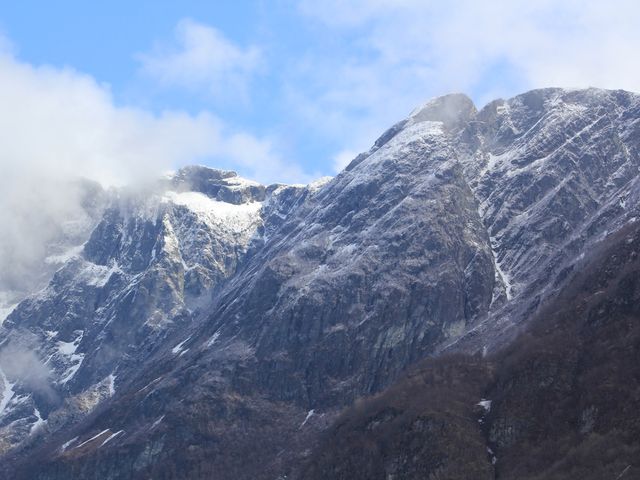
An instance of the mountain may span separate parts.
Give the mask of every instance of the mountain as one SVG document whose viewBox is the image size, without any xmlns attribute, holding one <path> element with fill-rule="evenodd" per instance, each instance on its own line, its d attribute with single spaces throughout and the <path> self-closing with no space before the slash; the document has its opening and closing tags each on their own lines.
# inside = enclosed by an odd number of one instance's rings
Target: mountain
<svg viewBox="0 0 640 480">
<path fill-rule="evenodd" d="M 33 182 L 38 188 L 29 188 L 27 195 L 28 199 L 6 195 L 0 207 L 4 215 L 3 234 L 0 238 L 0 325 L 19 303 L 31 294 L 46 287 L 52 276 L 68 259 L 70 252 L 78 251 L 101 217 L 106 197 L 105 192 L 99 184 L 82 178 L 64 181 L 60 180 L 35 178 Z"/>
<path fill-rule="evenodd" d="M 345 410 L 326 433 L 304 468 L 302 477 L 308 479 L 465 478 L 492 479 L 569 479 L 638 478 L 640 474 L 640 421 L 637 413 L 640 406 L 640 370 L 637 362 L 640 351 L 640 303 L 640 225 L 632 222 L 604 240 L 569 278 L 565 287 L 533 317 L 528 330 L 503 350 L 487 357 L 455 354 L 422 361 L 388 389 Z"/>
<path fill-rule="evenodd" d="M 470 471 L 489 477 L 519 478 L 514 463 L 526 448 L 550 449 L 544 440 L 553 438 L 566 447 L 584 425 L 564 421 L 584 412 L 590 435 L 603 434 L 598 414 L 616 404 L 631 409 L 633 393 L 604 405 L 577 402 L 588 390 L 564 350 L 585 356 L 593 339 L 563 333 L 548 350 L 537 347 L 552 338 L 536 333 L 570 303 L 607 277 L 595 267 L 607 256 L 606 247 L 634 228 L 638 216 L 640 125 L 640 96 L 624 91 L 543 89 L 491 103 L 478 111 L 469 98 L 458 93 L 431 100 L 383 134 L 369 151 L 356 157 L 338 176 L 305 186 L 258 185 L 231 172 L 192 166 L 142 188 L 106 191 L 93 229 L 82 246 L 69 251 L 46 288 L 22 300 L 6 318 L 0 333 L 0 433 L 4 472 L 14 478 L 353 478 L 356 471 L 383 478 L 467 478 Z M 545 383 L 527 365 L 547 361 L 552 385 L 556 374 L 575 387 L 557 391 L 559 422 L 544 421 L 523 399 L 533 395 L 548 410 Z M 634 453 L 631 426 L 616 438 L 621 449 L 609 465 L 616 468 Z M 563 318 L 567 332 L 581 328 L 583 317 Z M 624 356 L 602 353 L 602 364 L 614 368 Z M 616 306 L 626 297 L 613 287 L 606 298 Z M 485 415 L 475 418 L 482 398 L 493 399 Z M 603 331 L 616 330 L 617 313 L 610 313 Z M 634 371 L 615 380 L 631 390 Z M 564 459 L 589 452 L 558 448 Z M 611 336 L 612 345 L 623 345 L 625 336 Z M 598 375 L 590 363 L 579 374 Z M 419 406 L 404 397 L 430 399 Z M 397 431 L 412 424 L 415 436 Z M 624 312 L 628 323 L 635 317 L 633 309 Z M 530 424 L 518 424 L 516 418 L 531 418 Z M 485 448 L 498 452 L 494 463 Z"/>
<path fill-rule="evenodd" d="M 5 448 L 32 437 L 37 429 L 56 430 L 90 412 L 95 406 L 115 393 L 116 384 L 136 373 L 152 351 L 182 330 L 199 311 L 203 303 L 226 279 L 234 274 L 243 258 L 263 241 L 266 234 L 263 217 L 286 215 L 288 207 L 309 190 L 303 187 L 265 186 L 242 179 L 233 172 L 191 167 L 140 191 L 113 191 L 104 203 L 100 218 L 84 244 L 62 253 L 63 265 L 57 270 L 46 288 L 22 301 L 3 323 L 1 374 L 4 389 L 1 426 Z"/>
</svg>

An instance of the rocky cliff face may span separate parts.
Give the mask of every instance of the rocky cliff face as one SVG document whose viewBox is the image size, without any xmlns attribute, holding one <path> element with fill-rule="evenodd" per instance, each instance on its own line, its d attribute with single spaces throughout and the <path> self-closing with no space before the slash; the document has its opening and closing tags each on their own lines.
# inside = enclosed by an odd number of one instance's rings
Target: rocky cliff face
<svg viewBox="0 0 640 480">
<path fill-rule="evenodd" d="M 272 478 L 299 473 L 298 467 L 338 411 L 358 397 L 385 389 L 416 361 L 443 351 L 470 353 L 495 350 L 508 344 L 535 313 L 555 296 L 597 244 L 637 218 L 640 133 L 640 97 L 626 92 L 546 89 L 491 103 L 478 112 L 467 96 L 452 95 L 432 100 L 383 134 L 369 152 L 360 155 L 336 178 L 304 187 L 264 186 L 238 178 L 234 173 L 193 166 L 142 191 L 113 191 L 98 223 L 81 250 L 73 252 L 46 289 L 22 302 L 8 317 L 0 334 L 3 395 L 0 405 L 0 429 L 9 472 L 19 472 L 24 458 L 39 458 L 29 478 L 119 478 L 152 476 L 156 478 Z M 10 359 L 26 357 L 40 373 L 32 379 Z M 458 438 L 456 423 L 446 434 Z"/>
<path fill-rule="evenodd" d="M 536 479 L 570 479 L 637 478 L 640 474 L 640 424 L 638 420 L 640 373 L 637 358 L 640 351 L 640 326 L 638 319 L 640 229 L 638 223 L 631 223 L 601 241 L 569 277 L 561 292 L 534 316 L 527 330 L 505 349 L 487 357 L 456 354 L 421 362 L 387 390 L 344 411 L 323 435 L 321 442 L 307 461 L 300 476 L 307 479 L 467 478 Z"/>
<path fill-rule="evenodd" d="M 268 188 L 238 177 L 235 173 L 195 167 L 180 171 L 174 176 L 147 187 L 146 191 L 113 191 L 103 207 L 102 216 L 84 244 L 60 254 L 65 259 L 45 289 L 29 297 L 17 306 L 3 325 L 0 366 L 3 392 L 0 425 L 5 449 L 33 437 L 37 430 L 55 431 L 91 412 L 99 403 L 115 394 L 118 384 L 136 374 L 153 352 L 188 325 L 215 290 L 234 274 L 248 253 L 262 244 L 265 227 L 262 212 L 281 211 L 285 213 L 298 197 L 306 193 L 306 188 L 274 186 Z"/>
<path fill-rule="evenodd" d="M 510 325 L 527 319 L 556 289 L 581 255 L 587 254 L 594 243 L 636 218 L 638 211 L 639 105 L 637 95 L 622 91 L 545 89 L 530 92 L 506 101 L 494 101 L 479 112 L 462 137 L 463 144 L 471 146 L 463 161 L 466 172 L 479 203 L 479 211 L 491 240 L 498 275 L 506 286 L 506 295 L 514 300 L 473 331 L 482 331 L 489 344 Z"/>
</svg>

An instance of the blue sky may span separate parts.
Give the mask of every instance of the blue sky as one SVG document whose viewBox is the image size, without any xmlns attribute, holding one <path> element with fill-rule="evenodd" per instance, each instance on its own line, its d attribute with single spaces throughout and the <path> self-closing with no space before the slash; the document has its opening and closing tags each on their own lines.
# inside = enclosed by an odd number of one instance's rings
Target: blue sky
<svg viewBox="0 0 640 480">
<path fill-rule="evenodd" d="M 454 91 L 465 91 L 480 106 L 489 100 L 544 86 L 594 86 L 640 90 L 640 69 L 635 60 L 640 42 L 637 21 L 640 10 L 633 1 L 507 1 L 329 0 L 215 1 L 109 1 L 6 2 L 0 13 L 0 34 L 4 40 L 0 65 L 1 109 L 20 114 L 0 118 L 0 163 L 55 167 L 61 171 L 78 172 L 107 181 L 197 162 L 236 170 L 248 177 L 263 181 L 305 182 L 322 175 L 332 175 L 360 151 L 367 149 L 381 132 L 430 97 Z"/>
</svg>

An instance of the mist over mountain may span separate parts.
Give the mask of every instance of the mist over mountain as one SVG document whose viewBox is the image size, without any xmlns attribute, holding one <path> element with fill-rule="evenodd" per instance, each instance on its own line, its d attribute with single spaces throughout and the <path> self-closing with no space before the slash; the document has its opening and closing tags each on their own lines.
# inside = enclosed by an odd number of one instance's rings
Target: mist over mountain
<svg viewBox="0 0 640 480">
<path fill-rule="evenodd" d="M 634 478 L 640 474 L 638 415 L 640 383 L 637 289 L 637 259 L 640 182 L 640 95 L 620 90 L 548 88 L 490 102 L 479 110 L 465 94 L 434 98 L 383 133 L 370 150 L 355 157 L 340 174 L 305 185 L 259 184 L 230 171 L 193 165 L 140 185 L 106 188 L 86 180 L 44 185 L 66 192 L 61 204 L 37 202 L 0 205 L 0 213 L 19 210 L 25 223 L 14 223 L 0 243 L 0 319 L 0 471 L 9 478 L 47 479 L 88 478 L 266 478 L 449 478 Z"/>
</svg>

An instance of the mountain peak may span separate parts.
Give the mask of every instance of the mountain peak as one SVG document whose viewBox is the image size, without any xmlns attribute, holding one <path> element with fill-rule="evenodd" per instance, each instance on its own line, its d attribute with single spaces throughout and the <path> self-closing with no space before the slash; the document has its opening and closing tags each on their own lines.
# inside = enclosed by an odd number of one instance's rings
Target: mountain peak
<svg viewBox="0 0 640 480">
<path fill-rule="evenodd" d="M 240 177 L 235 171 L 212 168 L 206 166 L 196 165 L 182 168 L 168 179 L 171 189 L 179 191 L 193 191 L 202 193 L 212 198 L 236 204 L 254 201 L 263 201 L 265 196 L 265 186 L 257 182 Z"/>
<path fill-rule="evenodd" d="M 197 177 L 201 179 L 214 180 L 222 180 L 230 178 L 239 177 L 236 171 L 220 169 L 201 165 L 191 165 L 180 168 L 172 177 L 175 180 L 188 180 Z"/>
<path fill-rule="evenodd" d="M 522 411 L 503 405 L 541 394 L 553 401 L 574 398 L 564 387 L 576 385 L 575 362 L 584 356 L 581 342 L 569 345 L 568 371 L 555 366 L 564 356 L 544 357 L 543 374 L 556 379 L 542 387 L 536 374 L 516 398 L 498 385 L 526 375 L 532 362 L 514 371 L 509 362 L 499 375 L 483 365 L 550 306 L 560 291 L 575 298 L 573 278 L 585 269 L 601 243 L 615 235 L 619 244 L 603 264 L 605 276 L 619 273 L 636 255 L 637 240 L 628 238 L 640 215 L 640 102 L 637 95 L 619 91 L 545 89 L 490 103 L 480 114 L 467 96 L 456 94 L 435 98 L 386 131 L 376 143 L 317 193 L 318 183 L 305 186 L 262 185 L 240 178 L 235 172 L 200 166 L 187 167 L 160 181 L 159 188 L 129 196 L 114 194 L 86 243 L 54 258 L 64 259 L 47 287 L 18 304 L 0 328 L 0 346 L 13 348 L 0 361 L 0 478 L 85 478 L 94 464 L 118 477 L 160 477 L 179 468 L 182 478 L 198 478 L 215 471 L 219 478 L 334 478 L 332 469 L 319 476 L 296 475 L 325 430 L 356 397 L 382 392 L 419 361 L 445 352 L 468 356 L 463 371 L 442 388 L 440 371 L 412 377 L 443 414 L 406 404 L 417 416 L 399 430 L 432 438 L 433 426 L 452 416 L 447 385 L 458 384 L 460 420 L 444 439 L 461 452 L 458 432 L 473 426 L 478 462 L 493 476 L 493 453 L 508 469 L 514 446 L 529 454 L 528 432 L 564 422 L 521 425 Z M 608 413 L 605 393 L 564 410 L 575 420 L 566 445 L 592 430 Z M 598 338 L 609 291 L 597 282 L 577 298 L 593 306 L 579 315 L 594 327 L 588 338 Z M 358 431 L 375 437 L 397 423 L 403 405 L 393 403 L 357 421 Z M 45 374 L 35 387 L 22 380 L 21 363 L 29 376 L 37 364 Z M 626 276 L 620 282 L 626 310 L 636 294 Z M 403 388 L 374 402 L 416 397 Z M 405 457 L 432 462 L 434 448 Z M 464 390 L 468 378 L 477 390 Z M 620 333 L 630 317 L 621 316 Z M 431 475 L 428 464 L 419 478 Z M 451 469 L 462 463 L 452 456 Z"/>
<path fill-rule="evenodd" d="M 467 121 L 478 112 L 473 102 L 467 95 L 460 93 L 453 93 L 441 96 L 432 99 L 416 109 L 410 114 L 409 119 L 412 123 L 417 123 L 427 121 L 439 121 L 443 123 L 446 128 L 454 128 Z"/>
</svg>

